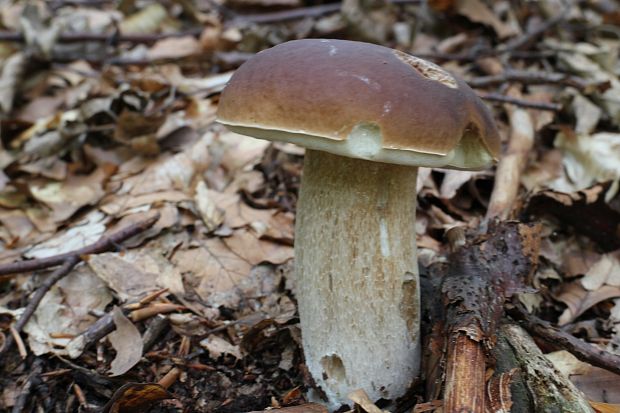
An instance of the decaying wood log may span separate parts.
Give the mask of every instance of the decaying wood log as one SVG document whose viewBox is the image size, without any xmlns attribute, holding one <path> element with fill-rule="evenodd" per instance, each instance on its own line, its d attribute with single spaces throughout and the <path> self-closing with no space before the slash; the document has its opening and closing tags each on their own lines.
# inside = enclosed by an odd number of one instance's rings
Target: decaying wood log
<svg viewBox="0 0 620 413">
<path fill-rule="evenodd" d="M 426 346 L 427 401 L 439 398 L 443 381 L 443 413 L 530 412 L 593 412 L 588 401 L 567 379 L 557 372 L 537 347 L 526 331 L 512 322 L 506 323 L 505 305 L 515 293 L 528 291 L 529 280 L 537 264 L 540 226 L 515 222 L 491 223 L 486 234 L 470 236 L 465 243 L 452 243 L 457 245 L 448 260 L 449 264 L 430 270 L 435 280 L 441 279 L 441 284 L 433 287 L 441 298 L 428 312 L 432 329 Z M 493 371 L 493 375 L 488 379 L 487 371 Z"/>
<path fill-rule="evenodd" d="M 572 383 L 569 379 L 559 373 L 552 364 L 543 354 L 526 331 L 522 328 L 515 324 L 509 323 L 501 326 L 499 330 L 500 341 L 504 341 L 505 345 L 498 345 L 494 354 L 497 361 L 498 371 L 506 371 L 516 367 L 519 371 L 518 379 L 514 381 L 513 386 L 521 391 L 512 391 L 512 399 L 513 405 L 510 412 L 544 412 L 590 413 L 594 411 L 584 396 Z"/>
<path fill-rule="evenodd" d="M 539 226 L 512 222 L 505 222 L 489 226 L 488 233 L 475 237 L 452 253 L 449 259 L 450 265 L 443 280 L 441 291 L 445 315 L 445 335 L 448 341 L 446 359 L 446 379 L 444 395 L 444 412 L 485 412 L 485 374 L 486 366 L 485 355 L 495 346 L 497 326 L 504 312 L 504 304 L 514 293 L 526 290 L 526 279 L 531 276 L 537 262 L 539 243 Z"/>
</svg>

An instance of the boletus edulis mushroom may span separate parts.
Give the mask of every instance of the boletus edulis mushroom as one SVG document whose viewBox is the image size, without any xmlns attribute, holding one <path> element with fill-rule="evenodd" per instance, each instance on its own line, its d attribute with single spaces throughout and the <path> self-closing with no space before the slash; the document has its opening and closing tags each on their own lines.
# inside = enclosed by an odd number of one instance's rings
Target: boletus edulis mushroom
<svg viewBox="0 0 620 413">
<path fill-rule="evenodd" d="M 238 133 L 268 140 L 290 142 L 306 148 L 302 182 L 297 207 L 295 249 L 296 289 L 306 364 L 315 381 L 326 394 L 331 409 L 348 402 L 348 393 L 361 388 L 373 399 L 394 399 L 403 395 L 419 372 L 420 356 L 419 318 L 420 304 L 415 231 L 417 168 L 421 166 L 475 170 L 489 167 L 500 153 L 500 140 L 491 114 L 474 92 L 461 80 L 434 64 L 399 51 L 376 45 L 342 40 L 308 39 L 288 42 L 258 53 L 238 69 L 221 95 L 217 116 L 219 122 Z"/>
</svg>

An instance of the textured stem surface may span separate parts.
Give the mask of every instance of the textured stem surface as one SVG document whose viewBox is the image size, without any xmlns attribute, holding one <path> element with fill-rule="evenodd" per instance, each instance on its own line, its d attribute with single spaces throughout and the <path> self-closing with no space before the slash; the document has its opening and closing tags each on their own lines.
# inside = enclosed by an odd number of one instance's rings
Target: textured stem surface
<svg viewBox="0 0 620 413">
<path fill-rule="evenodd" d="M 402 395 L 419 372 L 419 294 L 415 236 L 416 182 L 417 168 L 341 157 L 323 152 L 308 150 L 305 159 L 303 181 L 298 204 L 295 247 L 297 291 L 306 363 L 317 384 L 325 391 L 332 409 L 340 403 L 352 403 L 346 398 L 349 392 L 362 388 L 374 401 L 380 398 L 393 399 Z"/>
</svg>

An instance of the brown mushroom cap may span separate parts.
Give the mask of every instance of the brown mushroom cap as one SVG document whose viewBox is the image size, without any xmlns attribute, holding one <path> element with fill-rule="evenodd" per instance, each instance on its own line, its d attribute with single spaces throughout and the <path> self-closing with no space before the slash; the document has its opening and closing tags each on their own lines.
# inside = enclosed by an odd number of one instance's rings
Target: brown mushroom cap
<svg viewBox="0 0 620 413">
<path fill-rule="evenodd" d="M 290 142 L 313 149 L 321 150 L 341 155 L 397 164 L 424 166 L 442 166 L 463 169 L 477 169 L 486 167 L 496 160 L 500 151 L 500 140 L 490 112 L 473 91 L 461 80 L 434 64 L 396 50 L 372 44 L 341 40 L 308 39 L 287 42 L 259 53 L 238 69 L 223 92 L 218 107 L 218 121 L 236 132 L 260 138 Z"/>
</svg>

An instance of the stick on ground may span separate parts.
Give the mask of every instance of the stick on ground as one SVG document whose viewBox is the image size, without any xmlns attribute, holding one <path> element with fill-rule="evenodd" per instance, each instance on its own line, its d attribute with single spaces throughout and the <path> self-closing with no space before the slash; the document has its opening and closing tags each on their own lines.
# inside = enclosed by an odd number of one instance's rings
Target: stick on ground
<svg viewBox="0 0 620 413">
<path fill-rule="evenodd" d="M 47 258 L 28 261 L 23 261 L 11 264 L 0 266 L 0 274 L 17 273 L 47 268 L 59 265 L 62 265 L 52 273 L 35 292 L 29 302 L 24 312 L 14 325 L 15 331 L 19 333 L 31 318 L 43 298 L 53 285 L 70 273 L 76 264 L 82 260 L 84 256 L 95 253 L 98 253 L 115 249 L 122 242 L 144 231 L 154 225 L 159 218 L 159 213 L 144 220 L 128 226 L 111 235 L 104 237 L 95 243 L 80 249 L 67 253 Z M 5 355 L 15 342 L 14 336 L 7 336 L 3 346 L 0 350 L 0 357 Z"/>
</svg>

